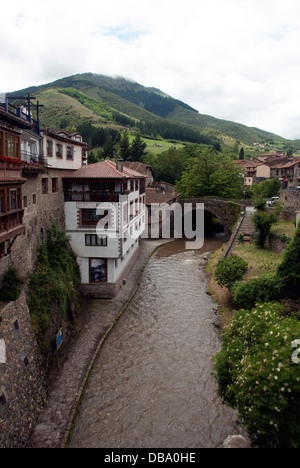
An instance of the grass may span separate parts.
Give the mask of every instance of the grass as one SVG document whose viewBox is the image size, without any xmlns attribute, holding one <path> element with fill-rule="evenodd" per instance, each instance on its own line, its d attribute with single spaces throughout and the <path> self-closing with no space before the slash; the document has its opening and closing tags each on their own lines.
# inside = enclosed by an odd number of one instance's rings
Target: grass
<svg viewBox="0 0 300 468">
<path fill-rule="evenodd" d="M 159 154 L 167 150 L 172 147 L 177 147 L 175 148 L 180 149 L 184 147 L 184 145 L 179 142 L 174 143 L 168 140 L 158 139 L 142 138 L 143 140 L 147 145 L 146 151 L 155 155 Z M 130 144 L 131 144 L 135 137 L 135 135 L 129 135 L 129 140 Z"/>
<path fill-rule="evenodd" d="M 244 259 L 249 264 L 248 269 L 244 277 L 245 280 L 249 280 L 260 276 L 267 273 L 275 272 L 282 259 L 282 253 L 281 255 L 268 248 L 260 249 L 253 243 L 249 244 L 242 244 L 235 248 L 234 253 Z M 206 269 L 207 272 L 210 277 L 208 286 L 210 294 L 215 302 L 219 305 L 222 322 L 222 325 L 226 327 L 234 313 L 234 305 L 232 301 L 231 296 L 227 288 L 219 286 L 214 277 L 214 271 L 218 261 L 220 260 L 224 251 L 224 245 L 222 248 L 212 254 Z M 293 221 L 281 221 L 273 227 L 272 231 L 292 238 L 295 231 L 295 227 Z"/>
<path fill-rule="evenodd" d="M 279 235 L 284 235 L 290 238 L 292 238 L 294 235 L 296 230 L 294 222 L 290 221 L 281 221 L 272 227 L 272 232 Z"/>
</svg>

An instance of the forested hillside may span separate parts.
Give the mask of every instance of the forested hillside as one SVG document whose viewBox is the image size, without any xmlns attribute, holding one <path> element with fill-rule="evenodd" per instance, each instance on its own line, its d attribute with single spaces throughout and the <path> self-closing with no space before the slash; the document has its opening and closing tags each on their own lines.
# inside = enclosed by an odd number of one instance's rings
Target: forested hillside
<svg viewBox="0 0 300 468">
<path fill-rule="evenodd" d="M 130 127 L 137 127 L 150 136 L 160 136 L 191 142 L 213 144 L 217 141 L 224 141 L 225 136 L 236 140 L 242 144 L 251 145 L 255 142 L 274 141 L 289 144 L 295 147 L 298 142 L 290 142 L 279 136 L 254 128 L 202 114 L 183 102 L 175 99 L 160 90 L 143 86 L 135 82 L 127 80 L 121 77 L 111 77 L 89 73 L 63 78 L 52 83 L 13 92 L 13 96 L 20 95 L 34 94 L 45 107 L 41 109 L 41 120 L 43 125 L 73 129 L 84 119 L 96 125 L 102 125 Z"/>
</svg>

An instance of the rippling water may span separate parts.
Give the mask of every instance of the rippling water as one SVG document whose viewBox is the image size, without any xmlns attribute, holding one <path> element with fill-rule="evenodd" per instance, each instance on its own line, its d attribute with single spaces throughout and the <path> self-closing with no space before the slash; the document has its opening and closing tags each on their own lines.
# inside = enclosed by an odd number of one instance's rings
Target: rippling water
<svg viewBox="0 0 300 468">
<path fill-rule="evenodd" d="M 207 279 L 203 269 L 205 251 L 214 250 L 220 245 L 220 240 L 207 241 L 201 251 L 182 251 L 182 241 L 177 241 L 161 248 L 149 262 L 140 289 L 127 310 L 115 327 L 103 346 L 93 369 L 75 425 L 70 447 L 151 448 L 211 448 L 220 446 L 228 435 L 236 432 L 236 414 L 226 407 L 216 395 L 216 386 L 211 374 L 212 369 L 211 358 L 219 348 L 219 340 L 212 325 L 215 305 L 207 292 Z"/>
</svg>

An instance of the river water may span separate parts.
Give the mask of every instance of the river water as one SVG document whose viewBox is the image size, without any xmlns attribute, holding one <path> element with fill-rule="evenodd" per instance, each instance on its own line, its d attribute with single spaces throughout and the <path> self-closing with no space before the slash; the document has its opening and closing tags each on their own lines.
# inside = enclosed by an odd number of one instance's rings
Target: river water
<svg viewBox="0 0 300 468">
<path fill-rule="evenodd" d="M 142 283 L 133 301 L 116 325 L 101 349 L 92 371 L 76 421 L 69 447 L 106 448 L 219 448 L 228 435 L 239 433 L 236 414 L 222 403 L 216 394 L 216 383 L 211 375 L 212 369 L 211 357 L 220 349 L 220 342 L 213 324 L 216 305 L 207 293 L 207 279 L 204 269 L 207 252 L 219 248 L 223 240 L 217 237 L 205 241 L 204 248 L 197 251 L 185 250 L 183 239 L 161 247 L 151 259 L 144 273 Z"/>
</svg>

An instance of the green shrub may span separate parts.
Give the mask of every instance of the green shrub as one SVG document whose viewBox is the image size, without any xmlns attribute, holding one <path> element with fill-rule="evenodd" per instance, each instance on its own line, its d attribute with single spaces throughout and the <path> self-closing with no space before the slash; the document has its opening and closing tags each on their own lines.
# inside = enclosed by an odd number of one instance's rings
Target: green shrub
<svg viewBox="0 0 300 468">
<path fill-rule="evenodd" d="M 47 232 L 46 243 L 38 250 L 38 258 L 35 270 L 30 276 L 29 281 L 27 300 L 32 322 L 40 348 L 41 354 L 48 366 L 51 361 L 53 354 L 52 348 L 56 333 L 63 323 L 72 321 L 70 306 L 76 304 L 78 299 L 78 285 L 80 281 L 80 274 L 75 255 L 70 249 L 69 238 L 64 231 L 60 230 L 55 223 Z"/>
<path fill-rule="evenodd" d="M 281 312 L 283 306 L 277 303 L 263 304 L 250 311 L 240 311 L 236 313 L 229 326 L 224 330 L 221 349 L 214 358 L 214 369 L 213 373 L 218 385 L 218 393 L 225 403 L 238 410 L 239 415 L 251 438 L 254 446 L 263 447 L 300 448 L 300 364 L 293 363 L 292 356 L 294 351 L 292 343 L 300 338 L 300 321 L 294 316 L 284 317 Z"/>
<path fill-rule="evenodd" d="M 236 255 L 232 255 L 232 256 L 219 260 L 218 264 L 217 264 L 215 272 L 215 277 L 218 282 L 222 287 L 224 286 L 231 290 L 235 282 L 241 281 L 248 267 L 248 263 L 241 258 Z"/>
<path fill-rule="evenodd" d="M 257 246 L 264 249 L 267 238 L 270 234 L 272 225 L 278 221 L 278 216 L 275 211 L 270 213 L 260 210 L 258 210 L 253 216 L 253 222 L 257 231 L 256 242 Z"/>
<path fill-rule="evenodd" d="M 281 284 L 278 278 L 275 274 L 266 274 L 256 278 L 248 281 L 244 283 L 240 281 L 233 286 L 232 293 L 233 301 L 235 305 L 238 309 L 246 309 L 253 308 L 257 303 L 280 300 L 281 294 Z"/>
<path fill-rule="evenodd" d="M 0 300 L 6 302 L 15 301 L 19 298 L 21 290 L 24 280 L 19 274 L 16 268 L 10 267 L 4 275 L 3 280 L 3 285 L 0 291 Z"/>
<path fill-rule="evenodd" d="M 277 270 L 277 275 L 280 279 L 284 285 L 284 295 L 288 297 L 295 298 L 299 297 L 300 285 L 300 225 L 297 229 L 293 239 L 288 245 L 284 252 L 282 261 Z"/>
</svg>

